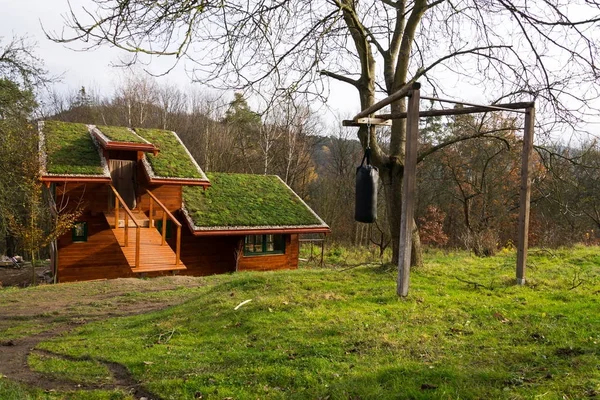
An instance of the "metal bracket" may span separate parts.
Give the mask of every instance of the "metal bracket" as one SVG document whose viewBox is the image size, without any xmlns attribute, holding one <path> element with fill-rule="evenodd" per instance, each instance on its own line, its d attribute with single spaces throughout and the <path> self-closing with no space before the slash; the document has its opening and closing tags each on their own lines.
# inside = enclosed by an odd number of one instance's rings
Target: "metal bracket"
<svg viewBox="0 0 600 400">
<path fill-rule="evenodd" d="M 365 117 L 363 118 L 359 118 L 355 121 L 359 124 L 378 125 L 392 126 L 392 120 L 389 120 L 377 118 L 371 118 Z"/>
</svg>

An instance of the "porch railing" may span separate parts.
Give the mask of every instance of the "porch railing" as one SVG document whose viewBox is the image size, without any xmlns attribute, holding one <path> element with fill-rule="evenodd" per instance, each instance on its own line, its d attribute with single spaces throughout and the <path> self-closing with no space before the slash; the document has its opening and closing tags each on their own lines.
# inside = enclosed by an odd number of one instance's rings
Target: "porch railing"
<svg viewBox="0 0 600 400">
<path fill-rule="evenodd" d="M 129 243 L 129 219 L 131 219 L 135 225 L 136 229 L 135 257 L 135 268 L 139 268 L 140 258 L 140 225 L 136 220 L 132 213 L 113 185 L 110 186 L 115 196 L 115 230 L 119 230 L 119 204 L 125 212 L 124 221 L 124 247 L 128 247 Z"/>
<path fill-rule="evenodd" d="M 181 234 L 181 229 L 182 225 L 164 205 L 150 191 L 146 189 L 146 193 L 148 194 L 150 198 L 149 213 L 150 225 L 154 227 L 154 202 L 163 210 L 162 217 L 162 227 L 161 231 L 162 239 L 161 245 L 166 245 L 167 216 L 177 228 L 176 241 L 176 254 L 175 265 L 178 266 L 180 262 Z"/>
</svg>

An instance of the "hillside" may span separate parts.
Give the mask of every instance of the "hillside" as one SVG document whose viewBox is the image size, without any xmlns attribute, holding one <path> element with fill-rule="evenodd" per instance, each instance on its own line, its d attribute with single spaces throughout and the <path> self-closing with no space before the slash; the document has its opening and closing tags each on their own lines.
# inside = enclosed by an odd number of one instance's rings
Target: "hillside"
<svg viewBox="0 0 600 400">
<path fill-rule="evenodd" d="M 0 335 L 3 344 L 0 348 L 0 398 L 5 399 L 127 399 L 144 397 L 166 399 L 296 399 L 499 398 L 585 398 L 600 395 L 600 317 L 598 313 L 600 286 L 600 249 L 581 247 L 571 250 L 531 252 L 528 286 L 513 286 L 515 254 L 509 251 L 488 259 L 475 258 L 465 253 L 427 253 L 426 266 L 413 272 L 411 293 L 407 301 L 395 297 L 394 270 L 374 265 L 343 270 L 330 263 L 331 268 L 271 273 L 240 273 L 202 278 L 172 277 L 147 280 L 121 280 L 0 290 Z M 330 262 L 347 254 L 338 248 L 326 255 Z M 13 360 L 27 360 L 28 368 Z"/>
</svg>

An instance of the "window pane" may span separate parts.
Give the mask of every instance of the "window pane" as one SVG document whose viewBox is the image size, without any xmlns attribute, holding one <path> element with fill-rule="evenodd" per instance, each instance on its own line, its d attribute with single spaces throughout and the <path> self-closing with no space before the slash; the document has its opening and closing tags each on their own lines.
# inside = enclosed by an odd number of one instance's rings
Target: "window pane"
<svg viewBox="0 0 600 400">
<path fill-rule="evenodd" d="M 254 252 L 258 253 L 263 252 L 263 236 L 261 235 L 254 235 L 255 242 L 254 251 Z"/>
<path fill-rule="evenodd" d="M 283 235 L 275 235 L 274 238 L 274 250 L 284 252 L 285 250 L 285 240 Z"/>
<path fill-rule="evenodd" d="M 75 226 L 75 236 L 81 237 L 85 235 L 85 224 L 83 223 L 76 223 Z"/>
</svg>

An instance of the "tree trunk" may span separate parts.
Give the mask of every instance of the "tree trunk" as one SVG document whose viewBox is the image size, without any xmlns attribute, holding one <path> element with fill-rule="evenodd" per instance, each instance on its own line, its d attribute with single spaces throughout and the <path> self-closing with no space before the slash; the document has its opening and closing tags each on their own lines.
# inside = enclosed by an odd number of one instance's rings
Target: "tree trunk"
<svg viewBox="0 0 600 400">
<path fill-rule="evenodd" d="M 384 193 L 392 246 L 392 258 L 391 262 L 397 266 L 399 258 L 399 247 L 402 200 L 403 166 L 399 163 L 397 158 L 391 157 L 391 162 L 386 166 L 381 167 L 379 175 L 384 187 Z M 414 227 L 412 236 L 411 257 L 411 266 L 421 266 L 423 262 L 422 259 L 422 249 L 418 230 L 416 223 L 412 223 Z"/>
</svg>

